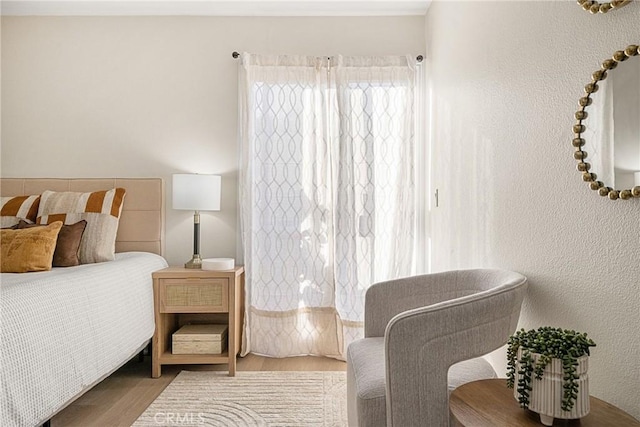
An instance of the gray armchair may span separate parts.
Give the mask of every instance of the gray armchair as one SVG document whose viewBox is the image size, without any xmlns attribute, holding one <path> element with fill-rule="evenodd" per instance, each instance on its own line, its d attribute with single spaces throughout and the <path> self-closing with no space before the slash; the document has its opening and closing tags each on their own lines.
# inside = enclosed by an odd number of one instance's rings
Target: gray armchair
<svg viewBox="0 0 640 427">
<path fill-rule="evenodd" d="M 391 427 L 449 427 L 448 397 L 451 390 L 461 384 L 479 379 L 495 377 L 495 372 L 482 356 L 504 345 L 516 328 L 528 279 L 518 273 L 501 270 L 476 269 L 445 272 L 393 280 L 372 285 L 365 295 L 365 338 L 351 343 L 347 350 L 347 384 L 349 425 L 364 427 L 386 426 Z"/>
</svg>

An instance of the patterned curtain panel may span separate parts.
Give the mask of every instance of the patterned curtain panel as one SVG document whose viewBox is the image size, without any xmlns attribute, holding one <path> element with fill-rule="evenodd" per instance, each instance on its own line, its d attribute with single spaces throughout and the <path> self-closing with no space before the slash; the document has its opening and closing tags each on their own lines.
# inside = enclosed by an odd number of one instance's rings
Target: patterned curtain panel
<svg viewBox="0 0 640 427">
<path fill-rule="evenodd" d="M 240 68 L 240 134 L 241 140 L 240 195 L 242 239 L 246 272 L 246 314 L 243 354 L 250 352 L 278 357 L 301 355 L 322 355 L 343 359 L 348 343 L 362 336 L 365 291 L 374 282 L 412 274 L 415 226 L 414 177 L 414 101 L 415 61 L 407 57 L 360 58 L 250 55 L 245 53 Z"/>
</svg>

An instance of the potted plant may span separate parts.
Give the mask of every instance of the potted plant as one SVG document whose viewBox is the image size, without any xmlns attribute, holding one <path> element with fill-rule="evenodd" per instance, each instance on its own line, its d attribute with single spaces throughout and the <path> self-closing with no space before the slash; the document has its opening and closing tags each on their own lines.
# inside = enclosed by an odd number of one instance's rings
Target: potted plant
<svg viewBox="0 0 640 427">
<path fill-rule="evenodd" d="M 528 331 L 520 330 L 509 338 L 507 352 L 507 386 L 514 389 L 514 395 L 522 408 L 527 408 L 540 414 L 541 423 L 551 427 L 554 418 L 567 419 L 581 418 L 589 413 L 588 366 L 589 348 L 597 345 L 584 333 L 550 327 L 542 327 Z"/>
</svg>

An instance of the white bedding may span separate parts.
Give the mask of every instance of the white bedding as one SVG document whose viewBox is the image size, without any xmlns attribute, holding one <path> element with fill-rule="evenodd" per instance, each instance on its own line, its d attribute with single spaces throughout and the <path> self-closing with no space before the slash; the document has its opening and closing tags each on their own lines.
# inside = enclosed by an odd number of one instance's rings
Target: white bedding
<svg viewBox="0 0 640 427">
<path fill-rule="evenodd" d="M 48 272 L 17 274 L 2 273 L 0 284 L 0 312 L 1 320 L 0 343 L 0 379 L 1 383 L 0 426 L 33 426 L 41 424 L 89 388 L 107 376 L 135 355 L 152 336 L 155 328 L 153 310 L 152 272 L 168 266 L 162 257 L 150 253 L 130 252 L 117 254 L 115 261 L 64 268 L 56 268 Z"/>
</svg>

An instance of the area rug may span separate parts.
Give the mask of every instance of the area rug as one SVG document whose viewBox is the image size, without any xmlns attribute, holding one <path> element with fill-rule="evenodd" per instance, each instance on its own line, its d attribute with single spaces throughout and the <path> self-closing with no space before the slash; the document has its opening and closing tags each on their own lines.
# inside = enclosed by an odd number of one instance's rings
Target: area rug
<svg viewBox="0 0 640 427">
<path fill-rule="evenodd" d="M 235 377 L 229 377 L 225 372 L 213 371 L 182 371 L 135 422 L 133 427 L 154 426 L 201 426 L 236 427 L 347 427 L 346 392 L 346 373 L 334 371 L 315 372 L 291 371 L 238 371 Z"/>
</svg>

